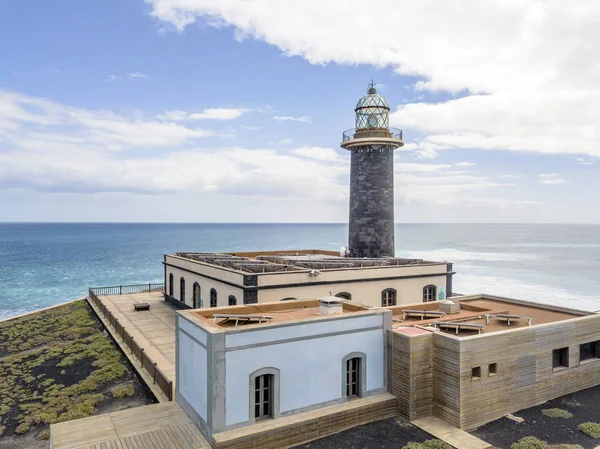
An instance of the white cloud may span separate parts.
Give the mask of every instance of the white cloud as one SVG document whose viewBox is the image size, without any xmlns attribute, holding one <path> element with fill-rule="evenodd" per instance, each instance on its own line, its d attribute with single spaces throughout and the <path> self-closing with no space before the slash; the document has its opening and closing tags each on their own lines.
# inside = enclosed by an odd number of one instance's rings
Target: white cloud
<svg viewBox="0 0 600 449">
<path fill-rule="evenodd" d="M 596 63 L 600 38 L 600 2 L 532 1 L 501 1 L 453 0 L 437 3 L 433 8 L 429 3 L 404 0 L 374 0 L 368 4 L 371 11 L 385 11 L 385 14 L 365 14 L 360 9 L 348 7 L 346 0 L 293 0 L 282 2 L 267 0 L 146 0 L 151 6 L 151 15 L 180 30 L 200 19 L 209 26 L 233 26 L 237 36 L 252 37 L 276 46 L 286 55 L 303 57 L 311 63 L 369 64 L 376 67 L 392 67 L 397 73 L 421 77 L 414 87 L 421 90 L 459 92 L 458 98 L 434 104 L 412 103 L 400 106 L 392 115 L 392 124 L 421 133 L 425 142 L 435 143 L 451 148 L 477 148 L 600 156 L 600 148 L 597 144 L 600 94 L 596 81 L 600 78 L 600 65 Z"/>
<path fill-rule="evenodd" d="M 250 109 L 242 108 L 208 108 L 199 113 L 190 113 L 180 110 L 165 111 L 165 112 L 156 116 L 158 120 L 176 121 L 211 120 L 233 120 L 239 118 L 245 113 L 251 111 Z"/>
<path fill-rule="evenodd" d="M 540 184 L 551 185 L 555 185 L 562 184 L 566 183 L 566 180 L 562 178 L 560 174 L 554 173 L 549 173 L 545 174 L 539 174 L 539 182 Z"/>
<path fill-rule="evenodd" d="M 311 122 L 311 118 L 308 116 L 292 117 L 294 116 L 273 116 L 273 119 L 279 122 L 288 121 L 293 121 L 298 122 L 307 123 Z"/>
<path fill-rule="evenodd" d="M 339 162 L 343 161 L 337 151 L 331 148 L 315 147 L 302 147 L 291 150 L 292 154 L 306 158 L 312 159 L 325 162 Z"/>
<path fill-rule="evenodd" d="M 259 130 L 262 128 L 259 126 L 253 126 L 245 125 L 241 125 L 241 129 L 242 128 L 249 131 L 254 131 Z"/>
<path fill-rule="evenodd" d="M 574 159 L 576 160 L 578 164 L 583 165 L 594 165 L 596 162 L 596 160 L 592 158 L 582 158 L 578 157 Z"/>
<path fill-rule="evenodd" d="M 131 80 L 129 81 L 144 79 L 150 79 L 150 76 L 142 73 L 140 72 L 130 72 L 124 75 L 119 75 L 109 74 L 107 78 L 108 83 L 109 82 L 113 82 L 123 80 Z"/>
<path fill-rule="evenodd" d="M 285 146 L 293 144 L 293 139 L 291 138 L 286 138 L 272 143 L 272 145 L 280 145 Z"/>
<path fill-rule="evenodd" d="M 469 162 L 460 162 L 453 164 L 458 167 L 471 167 L 476 165 L 475 163 Z"/>
<path fill-rule="evenodd" d="M 522 175 L 518 174 L 506 174 L 502 175 L 499 175 L 499 178 L 510 179 L 518 179 L 523 177 Z"/>
</svg>

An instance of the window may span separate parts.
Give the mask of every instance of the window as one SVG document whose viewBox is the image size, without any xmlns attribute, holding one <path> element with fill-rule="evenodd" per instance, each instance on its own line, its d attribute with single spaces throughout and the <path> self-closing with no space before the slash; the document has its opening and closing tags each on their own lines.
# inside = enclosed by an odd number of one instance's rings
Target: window
<svg viewBox="0 0 600 449">
<path fill-rule="evenodd" d="M 193 308 L 199 308 L 200 306 L 201 290 L 200 286 L 198 282 L 193 283 Z"/>
<path fill-rule="evenodd" d="M 387 289 L 382 292 L 382 307 L 396 306 L 396 290 L 392 289 Z"/>
<path fill-rule="evenodd" d="M 351 294 L 346 292 L 341 292 L 335 295 L 335 296 L 342 299 L 347 300 L 351 300 Z"/>
<path fill-rule="evenodd" d="M 590 360 L 591 359 L 600 358 L 600 341 L 595 341 L 587 343 L 580 345 L 580 361 Z"/>
<path fill-rule="evenodd" d="M 292 297 L 287 297 L 280 300 L 283 301 L 295 300 L 298 298 Z"/>
<path fill-rule="evenodd" d="M 472 368 L 472 376 L 471 374 L 472 380 L 476 380 L 481 378 L 481 367 L 479 366 Z"/>
<path fill-rule="evenodd" d="M 228 302 L 229 306 L 235 306 L 237 303 L 236 297 L 232 295 L 230 295 L 228 299 Z"/>
<path fill-rule="evenodd" d="M 217 307 L 217 293 L 215 289 L 214 288 L 210 290 L 210 307 Z"/>
<path fill-rule="evenodd" d="M 173 273 L 170 273 L 169 276 L 169 295 L 172 296 L 174 295 L 174 277 Z"/>
<path fill-rule="evenodd" d="M 360 396 L 361 391 L 360 390 L 360 370 L 361 358 L 357 357 L 347 359 L 346 364 L 346 397 L 355 397 Z"/>
<path fill-rule="evenodd" d="M 488 375 L 491 376 L 496 375 L 497 373 L 497 363 L 490 363 L 488 367 Z"/>
<path fill-rule="evenodd" d="M 267 418 L 273 416 L 273 384 L 274 376 L 271 374 L 265 374 L 254 377 L 254 415 L 255 419 Z"/>
<path fill-rule="evenodd" d="M 559 369 L 568 367 L 568 362 L 569 354 L 568 347 L 553 350 L 553 354 L 552 365 L 553 369 Z"/>
<path fill-rule="evenodd" d="M 423 302 L 431 302 L 436 300 L 436 291 L 437 289 L 435 285 L 428 285 L 423 288 Z"/>
<path fill-rule="evenodd" d="M 180 301 L 184 302 L 185 300 L 185 280 L 182 276 L 180 279 Z"/>
</svg>

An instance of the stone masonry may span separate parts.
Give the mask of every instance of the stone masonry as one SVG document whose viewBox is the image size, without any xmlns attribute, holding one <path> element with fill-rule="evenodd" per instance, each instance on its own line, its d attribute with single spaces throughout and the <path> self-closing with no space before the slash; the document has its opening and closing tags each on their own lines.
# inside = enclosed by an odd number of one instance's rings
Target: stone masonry
<svg viewBox="0 0 600 449">
<path fill-rule="evenodd" d="M 393 151 L 395 147 L 383 145 L 366 145 L 352 148 L 351 153 L 349 239 L 349 251 L 351 257 L 364 257 L 375 258 L 395 255 L 394 222 L 394 196 Z"/>
</svg>

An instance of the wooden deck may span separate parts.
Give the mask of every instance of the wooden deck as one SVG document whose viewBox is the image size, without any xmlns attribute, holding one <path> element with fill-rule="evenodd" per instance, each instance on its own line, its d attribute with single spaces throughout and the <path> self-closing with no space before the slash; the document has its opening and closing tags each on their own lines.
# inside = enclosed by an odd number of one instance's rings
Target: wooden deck
<svg viewBox="0 0 600 449">
<path fill-rule="evenodd" d="M 157 292 L 143 293 L 107 296 L 99 296 L 100 301 L 104 304 L 127 331 L 143 349 L 145 353 L 154 361 L 165 375 L 175 384 L 175 310 L 164 301 L 162 293 Z M 144 311 L 134 311 L 134 303 L 143 302 L 150 304 L 150 310 Z M 114 329 L 110 327 L 112 332 L 114 337 Z"/>
<path fill-rule="evenodd" d="M 154 404 L 92 417 L 51 425 L 51 449 L 201 449 L 210 448 L 209 444 L 178 405 L 174 402 Z"/>
</svg>

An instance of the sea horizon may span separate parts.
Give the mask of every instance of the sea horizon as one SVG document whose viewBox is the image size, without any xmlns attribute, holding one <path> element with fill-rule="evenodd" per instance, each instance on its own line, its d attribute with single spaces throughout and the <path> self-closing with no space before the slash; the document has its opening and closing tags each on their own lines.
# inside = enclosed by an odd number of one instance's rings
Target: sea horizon
<svg viewBox="0 0 600 449">
<path fill-rule="evenodd" d="M 0 267 L 0 319 L 5 318 L 85 296 L 89 287 L 163 282 L 162 258 L 164 254 L 180 251 L 207 251 L 222 252 L 303 249 L 319 249 L 337 251 L 347 244 L 348 223 L 250 223 L 186 222 L 174 223 L 152 222 L 0 222 L 0 254 L 4 262 Z M 454 291 L 462 294 L 485 293 L 593 311 L 600 309 L 600 284 L 597 280 L 596 268 L 600 262 L 600 225 L 587 223 L 396 223 L 396 256 L 454 263 Z"/>
</svg>

